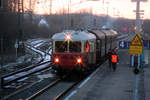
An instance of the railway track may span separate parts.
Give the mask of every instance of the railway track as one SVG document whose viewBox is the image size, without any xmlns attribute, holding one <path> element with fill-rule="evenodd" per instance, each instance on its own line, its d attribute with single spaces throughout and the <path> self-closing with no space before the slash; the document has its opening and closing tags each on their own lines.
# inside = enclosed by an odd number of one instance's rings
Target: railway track
<svg viewBox="0 0 150 100">
<path fill-rule="evenodd" d="M 1 87 L 4 88 L 5 88 L 5 86 L 17 81 L 18 80 L 19 80 L 26 77 L 38 72 L 39 72 L 46 69 L 50 68 L 50 62 L 43 62 L 45 63 L 36 64 L 32 66 L 30 66 L 26 68 L 24 68 L 18 71 L 5 75 L 1 77 Z M 42 66 L 41 68 L 39 67 Z"/>
<path fill-rule="evenodd" d="M 27 49 L 29 49 L 35 52 L 40 55 L 40 59 L 36 64 L 28 66 L 28 67 L 21 69 L 15 72 L 13 72 L 9 74 L 5 75 L 1 77 L 1 88 L 3 88 L 4 89 L 6 85 L 8 85 L 12 83 L 12 82 L 16 82 L 16 81 L 26 77 L 37 72 L 39 72 L 48 68 L 49 68 L 50 64 L 50 61 L 43 62 L 45 53 L 44 55 L 41 53 L 35 50 L 33 50 L 37 48 L 32 49 L 34 48 L 32 46 L 32 48 L 28 46 L 27 47 L 26 45 Z M 41 67 L 41 68 L 38 66 L 44 66 L 45 64 L 45 67 Z M 26 73 L 27 72 L 29 73 Z"/>
<path fill-rule="evenodd" d="M 24 100 L 29 97 L 41 90 L 44 88 L 42 87 L 48 86 L 50 83 L 53 84 L 58 81 L 60 80 L 57 78 L 47 78 L 40 81 L 37 81 L 27 86 L 12 93 L 2 98 L 1 100 L 21 100 L 19 99 Z"/>
<path fill-rule="evenodd" d="M 40 99 L 47 100 L 58 100 L 62 98 L 64 96 L 79 84 L 82 82 L 80 81 L 82 81 L 87 77 L 78 80 L 72 81 L 71 82 L 65 81 L 65 77 L 66 79 L 67 77 L 66 75 L 63 79 L 59 79 L 56 81 L 46 86 L 40 90 L 24 100 L 42 100 Z"/>
<path fill-rule="evenodd" d="M 32 100 L 36 98 L 41 94 L 45 92 L 47 90 L 57 85 L 61 80 L 62 79 L 57 79 L 57 80 L 46 86 L 32 95 L 24 100 Z"/>
<path fill-rule="evenodd" d="M 63 79 L 59 79 L 54 82 L 46 86 L 29 97 L 24 100 L 42 100 L 40 99 L 47 100 L 57 100 L 63 96 L 70 90 L 80 82 L 81 81 L 73 82 L 68 82 L 61 80 Z M 48 94 L 50 96 L 45 96 Z"/>
<path fill-rule="evenodd" d="M 86 78 L 82 78 L 81 80 L 69 81 L 65 80 L 65 78 L 68 78 L 69 74 L 68 76 L 64 76 L 62 79 L 58 79 L 58 78 L 53 80 L 50 78 L 48 78 L 40 82 L 33 83 L 31 86 L 29 86 L 26 88 L 15 93 L 14 93 L 11 95 L 5 97 L 1 100 L 20 100 L 18 99 L 27 100 L 42 100 L 40 99 L 47 100 L 58 100 L 63 97 L 72 90 Z"/>
<path fill-rule="evenodd" d="M 52 55 L 47 52 L 40 49 L 27 44 L 26 44 L 28 48 L 31 47 L 34 49 L 41 51 L 46 54 L 50 56 Z M 51 48 L 50 47 L 50 49 L 51 49 Z"/>
<path fill-rule="evenodd" d="M 69 91 L 75 87 L 76 85 L 80 83 L 80 81 L 76 82 L 69 82 L 69 83 L 59 79 L 55 81 L 57 82 L 55 83 L 56 82 L 52 82 L 52 84 L 50 84 L 45 87 L 41 89 L 37 92 L 32 95 L 29 96 L 25 98 L 22 99 L 25 100 L 41 100 L 41 98 L 44 100 L 49 100 L 49 99 L 53 100 L 57 100 L 64 96 Z M 40 70 L 36 70 L 35 72 L 28 74 L 30 75 L 25 75 L 20 77 L 13 80 L 7 81 L 6 84 L 3 80 L 4 85 L 3 83 L 3 87 L 4 86 L 11 83 L 12 82 L 13 82 L 20 79 L 24 77 L 26 77 L 37 72 L 44 70 L 45 69 L 38 69 Z M 47 93 L 48 90 L 48 94 L 51 96 L 53 97 L 44 96 L 47 94 Z M 58 89 L 62 91 L 56 91 L 56 92 L 54 91 Z M 46 62 L 44 63 L 49 63 L 50 66 L 50 63 L 51 62 Z M 24 69 L 25 72 L 27 69 Z M 6 100 L 10 100 L 8 99 L 3 99 Z M 49 66 L 45 67 L 48 68 Z M 40 62 L 39 65 L 41 64 L 42 65 Z M 5 78 L 7 77 L 2 77 Z M 15 100 L 17 99 L 12 99 Z M 43 58 L 42 56 L 41 58 Z M 35 65 L 34 67 L 36 67 Z M 32 70 L 31 68 L 30 70 Z M 22 70 L 21 72 L 23 72 Z M 63 86 L 63 90 L 62 88 Z M 57 94 L 54 94 L 55 93 Z M 47 97 L 49 98 L 46 98 Z"/>
<path fill-rule="evenodd" d="M 3 98 L 2 100 L 17 100 L 21 99 L 26 100 L 42 100 L 40 99 L 47 100 L 57 100 L 61 98 L 67 93 L 79 84 L 83 79 L 82 80 L 74 81 L 69 82 L 63 79 L 57 79 L 56 81 L 56 79 L 52 81 L 52 80 L 53 79 L 49 78 L 47 79 L 46 79 L 41 82 L 34 83 L 30 86 L 26 88 L 21 91 L 19 91 Z M 50 83 L 52 84 L 49 84 Z M 42 88 L 43 87 L 45 88 Z"/>
<path fill-rule="evenodd" d="M 37 53 L 41 56 L 40 58 L 41 58 L 40 61 L 37 61 L 39 62 L 33 65 L 31 65 L 25 68 L 19 70 L 15 72 L 13 72 L 9 74 L 5 75 L 1 77 L 1 86 L 2 90 L 0 92 L 4 95 L 2 96 L 1 94 L 0 99 L 3 98 L 2 100 L 11 100 L 11 97 L 20 91 L 24 90 L 28 88 L 28 89 L 33 86 L 37 84 L 41 79 L 38 81 L 34 80 L 34 81 L 31 80 L 30 82 L 28 81 L 27 83 L 26 79 L 27 77 L 27 79 L 35 75 L 34 74 L 34 73 L 41 72 L 42 72 L 41 75 L 44 72 L 48 72 L 46 71 L 51 70 L 51 62 L 49 61 L 43 62 L 44 57 L 42 57 L 42 56 L 43 55 L 35 51 Z M 15 84 L 19 85 L 18 84 L 21 86 L 18 86 L 13 89 L 13 88 L 9 90 L 8 88 L 7 90 L 8 84 L 9 86 L 10 87 L 14 87 L 10 85 L 14 85 Z M 33 49 L 29 48 L 27 49 L 31 49 L 31 50 Z M 22 85 L 23 83 L 24 85 Z M 16 100 L 15 98 L 14 100 Z M 25 84 L 24 83 L 25 81 Z"/>
</svg>

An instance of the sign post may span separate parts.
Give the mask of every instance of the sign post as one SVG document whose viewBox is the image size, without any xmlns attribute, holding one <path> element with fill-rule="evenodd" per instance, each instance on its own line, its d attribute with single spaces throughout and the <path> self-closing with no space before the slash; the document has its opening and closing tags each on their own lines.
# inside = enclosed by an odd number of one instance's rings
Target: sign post
<svg viewBox="0 0 150 100">
<path fill-rule="evenodd" d="M 16 50 L 16 59 L 18 55 L 18 53 L 17 55 L 18 49 L 18 41 L 16 39 L 16 42 L 14 46 Z"/>
<path fill-rule="evenodd" d="M 141 25 L 142 27 L 141 23 L 142 24 L 140 15 L 144 15 L 144 10 L 140 10 L 140 2 L 147 2 L 149 0 L 131 0 L 131 2 L 136 2 L 136 10 L 133 12 L 136 12 L 136 28 L 137 26 L 136 30 L 136 34 L 138 34 L 141 30 Z"/>
<path fill-rule="evenodd" d="M 137 33 L 131 42 L 129 49 L 129 52 L 131 56 L 134 56 L 130 58 L 132 59 L 130 60 L 131 62 L 131 66 L 134 67 L 135 66 L 135 62 L 137 62 L 137 67 L 140 67 L 142 63 L 140 59 L 141 59 L 141 56 L 143 52 L 143 43 L 141 39 Z M 137 57 L 137 59 L 134 58 Z"/>
</svg>

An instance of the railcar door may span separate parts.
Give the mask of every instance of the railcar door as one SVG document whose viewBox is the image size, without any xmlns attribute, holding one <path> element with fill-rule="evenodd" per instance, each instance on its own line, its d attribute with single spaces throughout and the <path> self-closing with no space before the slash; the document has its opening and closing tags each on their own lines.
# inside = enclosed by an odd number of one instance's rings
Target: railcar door
<svg viewBox="0 0 150 100">
<path fill-rule="evenodd" d="M 102 44 L 102 40 L 101 39 L 97 39 L 96 42 L 96 62 L 98 63 L 99 62 L 101 58 L 101 54 Z"/>
<path fill-rule="evenodd" d="M 105 56 L 107 52 L 107 37 L 105 33 Z"/>
<path fill-rule="evenodd" d="M 113 40 L 112 42 L 112 36 L 110 39 L 110 49 L 112 49 L 112 44 Z"/>
</svg>

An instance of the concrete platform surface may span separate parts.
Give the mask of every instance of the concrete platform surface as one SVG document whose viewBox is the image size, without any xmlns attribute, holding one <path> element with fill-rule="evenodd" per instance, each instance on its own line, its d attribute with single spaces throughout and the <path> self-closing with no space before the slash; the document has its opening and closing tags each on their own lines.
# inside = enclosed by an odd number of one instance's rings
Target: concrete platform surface
<svg viewBox="0 0 150 100">
<path fill-rule="evenodd" d="M 124 50 L 120 50 L 119 53 L 120 62 L 117 66 L 117 70 L 114 72 L 110 69 L 108 65 L 108 61 L 107 61 L 97 69 L 95 73 L 89 77 L 74 90 L 67 96 L 63 99 L 66 100 L 150 100 L 150 66 L 148 65 L 144 66 L 144 67 L 139 74 L 135 75 L 133 72 L 133 67 L 132 69 L 129 65 L 129 56 L 128 51 Z"/>
</svg>

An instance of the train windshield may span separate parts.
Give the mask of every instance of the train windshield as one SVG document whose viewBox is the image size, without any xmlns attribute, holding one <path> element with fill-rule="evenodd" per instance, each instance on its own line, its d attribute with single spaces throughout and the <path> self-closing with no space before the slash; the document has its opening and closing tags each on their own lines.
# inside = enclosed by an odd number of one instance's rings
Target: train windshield
<svg viewBox="0 0 150 100">
<path fill-rule="evenodd" d="M 63 41 L 56 41 L 55 44 L 55 52 L 81 52 L 81 42 L 77 41 L 69 41 L 71 42 Z"/>
<path fill-rule="evenodd" d="M 55 52 L 67 52 L 67 41 L 56 41 L 55 44 Z"/>
<path fill-rule="evenodd" d="M 70 41 L 69 46 L 69 51 L 72 52 L 81 52 L 81 42 L 77 41 Z"/>
</svg>

